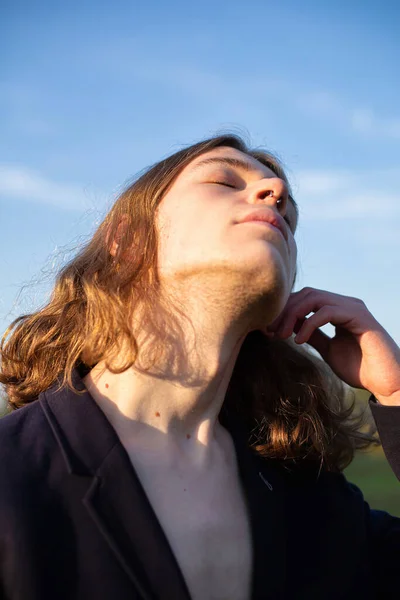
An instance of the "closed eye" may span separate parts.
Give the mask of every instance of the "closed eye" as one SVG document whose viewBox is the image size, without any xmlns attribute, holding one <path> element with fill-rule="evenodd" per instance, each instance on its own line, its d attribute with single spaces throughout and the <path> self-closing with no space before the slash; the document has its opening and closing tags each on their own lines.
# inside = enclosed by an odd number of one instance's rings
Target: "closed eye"
<svg viewBox="0 0 400 600">
<path fill-rule="evenodd" d="M 209 183 L 220 185 L 221 185 L 235 189 L 237 187 L 229 183 L 222 181 L 210 181 Z"/>
</svg>

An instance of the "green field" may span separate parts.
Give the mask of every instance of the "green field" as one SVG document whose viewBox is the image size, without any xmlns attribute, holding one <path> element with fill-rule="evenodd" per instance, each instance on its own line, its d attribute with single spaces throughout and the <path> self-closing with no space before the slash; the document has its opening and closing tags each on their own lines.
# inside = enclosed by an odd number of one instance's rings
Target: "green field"
<svg viewBox="0 0 400 600">
<path fill-rule="evenodd" d="M 347 479 L 358 486 L 362 491 L 366 500 L 372 508 L 385 510 L 391 514 L 400 517 L 400 482 L 394 474 L 385 457 L 381 448 L 375 448 L 366 452 L 359 452 L 351 464 L 344 472 Z"/>
</svg>

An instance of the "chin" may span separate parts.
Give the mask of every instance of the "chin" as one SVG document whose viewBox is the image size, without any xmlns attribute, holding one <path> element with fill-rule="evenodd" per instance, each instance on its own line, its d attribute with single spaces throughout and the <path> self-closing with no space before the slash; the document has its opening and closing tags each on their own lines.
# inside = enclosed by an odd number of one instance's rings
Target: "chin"
<svg viewBox="0 0 400 600">
<path fill-rule="evenodd" d="M 280 268 L 276 264 L 275 268 L 266 269 L 256 269 L 245 277 L 244 276 L 242 285 L 246 295 L 248 304 L 254 306 L 255 312 L 260 314 L 261 325 L 265 327 L 267 320 L 271 321 L 276 318 L 283 308 L 290 294 L 290 283 L 288 275 Z"/>
<path fill-rule="evenodd" d="M 249 281 L 250 285 L 255 285 L 266 292 L 273 290 L 277 291 L 281 289 L 286 290 L 289 284 L 290 274 L 287 262 L 282 255 L 276 252 L 270 252 L 266 257 L 265 252 L 261 255 L 252 256 L 243 260 L 241 265 L 245 279 Z"/>
</svg>

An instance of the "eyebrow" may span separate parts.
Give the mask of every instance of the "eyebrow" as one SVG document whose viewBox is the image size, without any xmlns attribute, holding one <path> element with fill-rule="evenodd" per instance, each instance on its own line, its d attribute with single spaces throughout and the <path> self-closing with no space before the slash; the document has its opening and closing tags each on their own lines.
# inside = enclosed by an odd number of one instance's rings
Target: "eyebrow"
<svg viewBox="0 0 400 600">
<path fill-rule="evenodd" d="M 193 165 L 191 171 L 195 171 L 199 168 L 206 166 L 210 164 L 218 164 L 227 165 L 246 172 L 251 172 L 256 170 L 250 163 L 244 160 L 239 159 L 231 157 L 210 157 L 202 160 Z M 298 206 L 291 194 L 288 194 L 288 198 L 291 202 L 294 208 L 296 214 L 297 220 L 299 217 L 299 213 Z M 279 175 L 277 174 L 271 169 L 278 177 Z"/>
</svg>

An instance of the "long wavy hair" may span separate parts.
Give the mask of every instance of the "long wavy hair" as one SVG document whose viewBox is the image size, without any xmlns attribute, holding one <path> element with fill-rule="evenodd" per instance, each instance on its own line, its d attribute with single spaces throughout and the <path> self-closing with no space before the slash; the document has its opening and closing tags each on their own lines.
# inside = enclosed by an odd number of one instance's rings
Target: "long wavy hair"
<svg viewBox="0 0 400 600">
<path fill-rule="evenodd" d="M 132 327 L 132 318 L 139 313 L 153 333 L 150 366 L 157 366 L 166 348 L 172 348 L 180 322 L 168 305 L 163 305 L 157 271 L 157 233 L 155 223 L 156 210 L 168 190 L 185 166 L 203 153 L 222 146 L 237 149 L 255 158 L 289 183 L 280 161 L 269 152 L 250 149 L 239 135 L 227 134 L 210 138 L 185 148 L 151 166 L 123 191 L 90 239 L 58 273 L 50 299 L 43 308 L 15 319 L 4 333 L 0 346 L 1 358 L 0 383 L 4 385 L 10 410 L 17 409 L 36 400 L 40 393 L 58 381 L 74 390 L 71 374 L 78 364 L 89 370 L 100 361 L 107 358 L 106 367 L 118 374 L 135 364 L 139 352 L 138 342 Z M 299 347 L 291 340 L 270 339 L 260 331 L 252 331 L 246 338 L 239 353 L 224 401 L 224 407 L 232 407 L 239 413 L 249 432 L 249 445 L 262 456 L 298 463 L 303 459 L 318 461 L 326 470 L 340 471 L 350 463 L 356 450 L 377 442 L 372 422 L 366 424 L 365 415 L 355 410 L 355 397 L 351 401 L 345 387 L 324 362 L 305 345 Z M 124 363 L 117 365 L 107 359 L 122 347 L 124 347 Z M 118 241 L 117 253 L 111 251 L 112 241 Z M 121 236 L 121 222 L 125 230 Z M 179 363 L 175 369 L 179 377 Z"/>
</svg>

